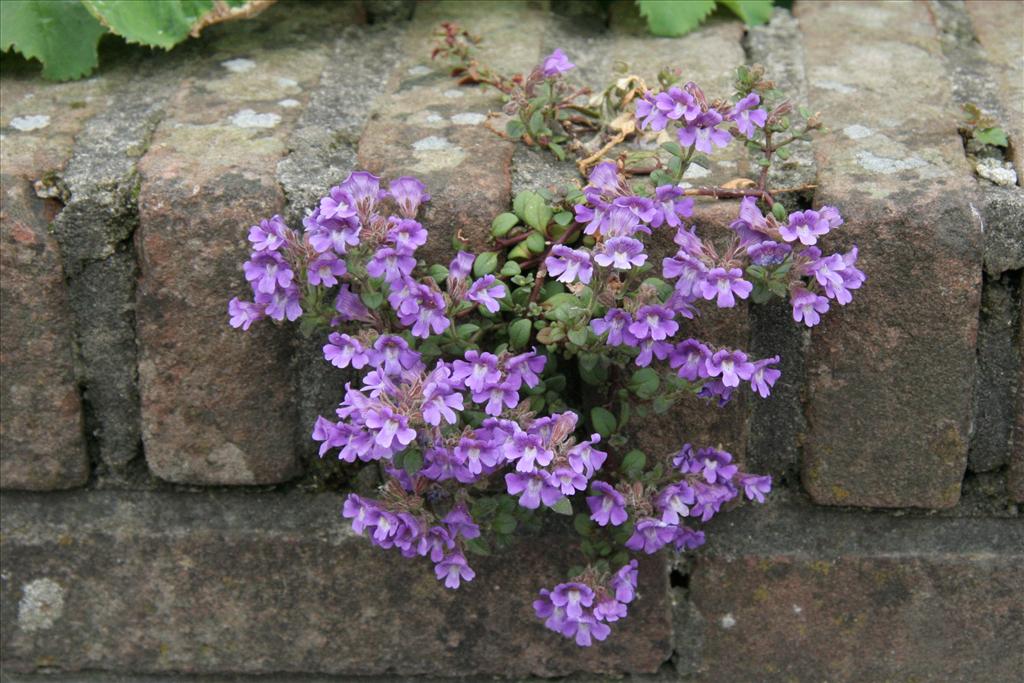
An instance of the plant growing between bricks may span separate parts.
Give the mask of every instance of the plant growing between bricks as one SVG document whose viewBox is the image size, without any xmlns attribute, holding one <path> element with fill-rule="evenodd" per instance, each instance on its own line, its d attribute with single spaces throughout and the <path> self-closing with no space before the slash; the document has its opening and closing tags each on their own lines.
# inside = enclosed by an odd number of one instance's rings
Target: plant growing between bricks
<svg viewBox="0 0 1024 683">
<path fill-rule="evenodd" d="M 631 435 L 648 420 L 665 419 L 678 399 L 694 393 L 716 409 L 746 390 L 767 399 L 780 375 L 778 356 L 758 359 L 685 333 L 701 305 L 735 309 L 742 302 L 789 298 L 794 322 L 811 327 L 835 304 L 846 305 L 863 282 L 855 247 L 848 253 L 824 254 L 820 239 L 844 223 L 836 207 L 787 212 L 768 185 L 769 170 L 793 140 L 805 138 L 821 124 L 796 108 L 756 69 L 739 69 L 733 98 L 712 100 L 696 85 L 663 72 L 657 93 L 630 76 L 604 109 L 574 104 L 584 94 L 562 80 L 573 65 L 559 49 L 528 75 L 507 77 L 470 62 L 461 28 L 443 28 L 441 53 L 460 62 L 457 74 L 506 92 L 513 136 L 586 161 L 587 182 L 555 191 L 522 191 L 492 225 L 493 248 L 473 254 L 456 234 L 450 263 L 425 263 L 415 255 L 429 237 L 417 216 L 431 189 L 408 175 L 388 181 L 358 170 L 324 196 L 296 231 L 275 215 L 248 230 L 253 252 L 243 267 L 254 298 L 229 302 L 230 325 L 245 330 L 260 320 L 299 322 L 305 334 L 325 335 L 324 356 L 335 367 L 357 371 L 360 380 L 346 384 L 335 417 L 319 417 L 311 432 L 322 456 L 379 467 L 383 483 L 374 499 L 350 493 L 341 512 L 356 532 L 407 557 L 429 557 L 438 580 L 453 589 L 477 577 L 468 558 L 510 547 L 517 534 L 538 528 L 543 510 L 572 517 L 579 540 L 579 564 L 567 568 L 566 582 L 540 590 L 533 607 L 548 628 L 585 646 L 606 638 L 637 596 L 638 556 L 669 547 L 680 553 L 705 543 L 700 525 L 741 497 L 763 503 L 772 478 L 742 471 L 729 453 L 712 444 L 683 444 L 673 453 L 646 453 L 633 447 Z M 761 171 L 758 179 L 723 187 L 692 188 L 681 182 L 690 164 L 703 162 L 719 148 L 744 143 Z M 742 199 L 727 246 L 717 246 L 692 223 L 694 195 Z M 676 253 L 656 263 L 646 243 L 661 233 L 672 236 Z M 640 147 L 592 164 L 592 154 L 607 155 L 628 137 Z"/>
</svg>

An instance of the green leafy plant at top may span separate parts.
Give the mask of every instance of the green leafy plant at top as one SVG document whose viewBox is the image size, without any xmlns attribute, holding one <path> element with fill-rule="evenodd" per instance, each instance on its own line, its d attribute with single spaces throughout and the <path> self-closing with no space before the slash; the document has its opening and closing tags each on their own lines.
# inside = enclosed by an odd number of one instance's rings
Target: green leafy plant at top
<svg viewBox="0 0 1024 683">
<path fill-rule="evenodd" d="M 1005 148 L 1009 146 L 1009 142 L 1005 130 L 999 125 L 997 120 L 972 103 L 964 104 L 966 119 L 961 128 L 961 133 L 966 137 L 975 141 L 980 145 L 988 145 Z"/>
<path fill-rule="evenodd" d="M 47 79 L 60 81 L 77 79 L 89 75 L 98 65 L 98 42 L 108 32 L 120 36 L 130 43 L 169 49 L 191 36 L 196 37 L 203 28 L 216 23 L 253 16 L 272 4 L 275 0 L 158 0 L 145 2 L 136 0 L 4 0 L 0 5 L 0 49 L 6 52 L 12 48 L 26 58 L 39 60 L 43 66 L 42 75 Z"/>
<path fill-rule="evenodd" d="M 702 24 L 718 5 L 726 7 L 749 25 L 758 25 L 770 20 L 773 10 L 773 0 L 635 0 L 640 12 L 647 20 L 649 29 L 653 35 L 668 37 L 678 37 L 690 32 Z"/>
</svg>

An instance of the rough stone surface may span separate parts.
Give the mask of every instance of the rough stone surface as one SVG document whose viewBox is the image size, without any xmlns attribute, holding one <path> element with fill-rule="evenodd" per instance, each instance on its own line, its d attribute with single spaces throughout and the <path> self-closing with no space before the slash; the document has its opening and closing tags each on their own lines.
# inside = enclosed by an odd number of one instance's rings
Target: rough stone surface
<svg viewBox="0 0 1024 683">
<path fill-rule="evenodd" d="M 1020 353 L 1019 366 L 1020 374 L 1019 378 L 1014 432 L 1009 463 L 1007 482 L 1007 487 L 1010 498 L 1019 503 L 1024 503 L 1024 343 L 1017 347 Z M 1018 339 L 1024 340 L 1024 297 L 1022 297 L 1021 308 L 1019 314 L 1020 328 L 1018 332 Z"/>
<path fill-rule="evenodd" d="M 973 471 L 980 472 L 997 469 L 1008 462 L 1013 436 L 1020 369 L 1020 346 L 1024 341 L 1019 337 L 1021 297 L 1021 271 L 1008 271 L 999 276 L 985 274 L 978 337 L 978 372 L 975 392 L 974 429 L 970 445 L 969 466 Z"/>
<path fill-rule="evenodd" d="M 531 35 L 527 27 L 539 25 L 539 15 L 522 2 L 490 6 L 468 3 L 442 2 L 417 6 L 416 16 L 403 44 L 404 56 L 389 80 L 387 100 L 381 103 L 379 113 L 370 121 L 358 147 L 359 166 L 390 178 L 408 174 L 418 176 L 428 187 L 432 198 L 421 215 L 431 237 L 418 254 L 429 263 L 446 263 L 454 253 L 451 240 L 458 235 L 473 250 L 486 250 L 491 220 L 510 205 L 513 143 L 499 137 L 486 115 L 501 108 L 501 101 L 495 90 L 477 86 L 459 87 L 440 64 L 429 62 L 435 26 L 445 20 L 455 21 L 471 31 L 488 37 L 480 49 L 480 60 L 504 72 L 527 72 L 540 58 L 538 42 L 518 39 L 518 35 Z M 481 115 L 460 120 L 459 116 L 467 114 Z"/>
<path fill-rule="evenodd" d="M 1019 30 L 1024 23 L 1024 5 L 1006 0 L 987 1 L 971 0 L 964 4 L 974 29 L 974 33 L 993 69 L 1003 107 L 1004 123 L 1011 138 L 1011 152 L 1017 172 L 1018 178 L 1024 176 L 1024 58 L 1024 31 Z"/>
<path fill-rule="evenodd" d="M 2 377 L 0 404 L 0 487 L 31 489 L 68 488 L 85 484 L 90 473 L 85 444 L 81 401 L 74 372 L 74 338 L 59 246 L 47 228 L 60 210 L 64 191 L 56 179 L 70 158 L 74 140 L 85 120 L 102 108 L 105 85 L 98 78 L 67 84 L 40 84 L 33 68 L 5 64 L 0 86 L 3 109 L 0 113 L 0 153 L 2 205 L 0 212 L 0 313 L 3 323 L 0 338 L 0 373 Z M 37 196 L 33 186 L 38 181 L 41 196 Z"/>
<path fill-rule="evenodd" d="M 981 227 L 972 199 L 974 186 L 955 127 L 956 113 L 949 99 L 949 85 L 940 64 L 936 34 L 923 5 L 890 3 L 875 5 L 812 3 L 796 7 L 805 39 L 811 104 L 836 132 L 814 143 L 820 173 L 815 203 L 838 205 L 848 222 L 824 243 L 830 251 L 860 245 L 860 266 L 869 276 L 852 305 L 829 313 L 813 331 L 808 369 L 808 432 L 801 478 L 816 503 L 886 507 L 949 507 L 956 503 L 966 462 L 974 381 L 974 360 L 981 286 Z M 868 134 L 848 136 L 842 130 L 855 124 Z M 864 37 L 857 41 L 836 41 L 837 33 Z"/>
<path fill-rule="evenodd" d="M 90 475 L 83 434 L 82 409 L 73 371 L 73 343 L 59 249 L 46 227 L 59 207 L 56 202 L 39 200 L 33 193 L 29 178 L 2 175 L 3 205 L 0 214 L 0 291 L 0 316 L 3 320 L 3 333 L 0 337 L 0 371 L 4 377 L 0 399 L 0 485 L 4 488 L 43 489 L 66 488 L 83 485 Z"/>
<path fill-rule="evenodd" d="M 981 187 L 982 201 L 981 211 L 984 224 L 984 259 L 985 269 L 989 274 L 997 276 L 1006 271 L 1024 269 L 1024 191 L 1020 188 L 1004 188 L 985 185 Z"/>
<path fill-rule="evenodd" d="M 141 274 L 138 295 L 138 325 L 144 444 L 147 462 L 156 476 L 173 482 L 201 484 L 265 484 L 287 480 L 299 471 L 295 448 L 299 426 L 289 371 L 290 331 L 267 323 L 244 334 L 227 326 L 226 303 L 232 294 L 248 295 L 240 266 L 247 256 L 246 228 L 260 219 L 284 210 L 284 197 L 273 170 L 285 155 L 298 108 L 280 106 L 281 99 L 297 97 L 316 84 L 333 48 L 321 30 L 324 25 L 352 21 L 350 5 L 324 5 L 311 12 L 288 12 L 287 6 L 270 8 L 252 25 L 211 38 L 208 55 L 172 97 L 173 106 L 154 134 L 151 148 L 139 165 L 142 179 L 139 201 L 140 226 L 136 238 Z M 237 117 L 244 111 L 277 116 L 271 127 L 253 127 Z M 255 69 L 226 68 L 240 58 L 255 62 Z M 260 49 L 255 49 L 251 32 L 260 32 Z"/>
<path fill-rule="evenodd" d="M 709 530 L 709 543 L 696 561 L 688 588 L 700 617 L 694 634 L 680 633 L 682 649 L 690 638 L 702 639 L 698 680 L 777 681 L 804 680 L 864 681 L 887 680 L 955 681 L 1016 681 L 1024 667 L 1024 525 L 1013 519 L 944 519 L 888 516 L 770 505 L 766 508 L 746 508 L 717 519 Z"/>
<path fill-rule="evenodd" d="M 2 649 L 5 670 L 28 672 L 36 669 L 201 673 L 234 672 L 282 675 L 293 672 L 346 674 L 451 675 L 557 676 L 575 672 L 655 673 L 671 654 L 667 574 L 660 558 L 642 562 L 639 597 L 629 616 L 601 647 L 584 650 L 544 629 L 530 606 L 539 587 L 556 583 L 574 560 L 561 530 L 551 529 L 509 551 L 515 559 L 501 554 L 473 560 L 477 579 L 455 592 L 438 583 L 427 561 L 401 560 L 353 534 L 337 515 L 342 498 L 332 495 L 230 494 L 184 496 L 92 493 L 87 495 L 5 496 L 3 520 Z M 34 582 L 46 579 L 62 592 L 63 610 L 27 622 L 19 610 Z"/>
</svg>

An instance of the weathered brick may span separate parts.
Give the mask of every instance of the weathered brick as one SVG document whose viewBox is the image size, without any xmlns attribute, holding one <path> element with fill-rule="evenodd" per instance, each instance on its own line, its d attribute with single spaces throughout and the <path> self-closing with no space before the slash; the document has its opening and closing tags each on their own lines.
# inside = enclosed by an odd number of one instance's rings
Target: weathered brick
<svg viewBox="0 0 1024 683">
<path fill-rule="evenodd" d="M 5 63 L 4 77 L 0 81 L 0 96 L 4 104 L 0 119 L 3 141 L 0 152 L 2 207 L 0 211 L 0 292 L 0 317 L 3 321 L 0 339 L 0 372 L 2 376 L 0 438 L 0 487 L 43 490 L 84 485 L 89 477 L 89 463 L 85 448 L 81 402 L 74 371 L 74 337 L 59 247 L 48 226 L 61 209 L 62 190 L 53 180 L 70 158 L 74 138 L 87 118 L 103 106 L 104 84 L 97 78 L 70 84 L 40 84 L 34 70 L 24 72 Z M 40 180 L 38 193 L 55 199 L 40 199 L 32 185 Z"/>
<path fill-rule="evenodd" d="M 112 670 L 138 673 L 260 673 L 278 676 L 294 673 L 505 676 L 555 676 L 575 672 L 643 673 L 655 671 L 672 654 L 667 576 L 660 557 L 642 562 L 639 598 L 602 646 L 585 650 L 543 628 L 531 609 L 538 588 L 558 582 L 574 559 L 562 531 L 551 529 L 491 558 L 471 558 L 478 577 L 455 592 L 438 583 L 427 560 L 405 560 L 353 534 L 339 517 L 340 497 L 333 495 L 227 493 L 197 496 L 91 493 L 87 495 L 5 496 L 2 524 L 2 655 L 5 671 L 60 670 Z M 30 607 L 44 589 L 51 596 L 50 609 Z"/>
<path fill-rule="evenodd" d="M 428 187 L 432 198 L 421 216 L 431 238 L 420 253 L 428 263 L 446 263 L 453 254 L 452 240 L 457 234 L 466 239 L 473 250 L 485 250 L 493 217 L 510 206 L 512 143 L 499 137 L 488 125 L 487 113 L 501 109 L 501 98 L 493 88 L 457 86 L 441 65 L 429 61 L 434 32 L 441 21 L 454 21 L 484 38 L 479 59 L 504 72 L 528 71 L 540 58 L 538 42 L 524 39 L 539 22 L 541 14 L 524 3 L 488 4 L 444 2 L 420 5 L 404 42 L 404 57 L 388 82 L 389 96 L 379 103 L 379 113 L 369 123 L 357 149 L 360 166 L 390 178 L 405 174 L 417 175 Z"/>
<path fill-rule="evenodd" d="M 689 594 L 697 613 L 677 635 L 677 650 L 699 643 L 693 661 L 697 680 L 778 681 L 814 680 L 847 681 L 913 680 L 918 681 L 1016 681 L 1024 667 L 1024 528 L 1016 519 L 967 519 L 882 515 L 771 505 L 734 511 L 711 524 L 708 547 L 698 556 L 690 576 Z"/>
<path fill-rule="evenodd" d="M 212 31 L 205 51 L 201 42 L 194 58 L 200 62 L 193 77 L 183 81 L 154 135 L 151 148 L 140 163 L 139 226 L 136 238 L 141 274 L 138 295 L 138 324 L 143 435 L 147 462 L 155 475 L 171 481 L 204 484 L 263 484 L 284 481 L 298 472 L 295 431 L 299 428 L 289 371 L 290 331 L 267 323 L 245 334 L 227 327 L 226 300 L 247 291 L 240 265 L 247 258 L 246 227 L 283 209 L 284 196 L 274 174 L 301 106 L 331 54 L 331 44 L 322 26 L 349 23 L 358 7 L 344 3 L 301 12 L 289 12 L 287 7 L 273 7 L 244 29 Z"/>
<path fill-rule="evenodd" d="M 956 504 L 966 460 L 975 369 L 975 351 L 981 283 L 981 229 L 971 205 L 975 185 L 966 164 L 935 33 L 925 6 L 907 3 L 861 4 L 813 3 L 796 7 L 805 40 L 811 105 L 835 132 L 814 143 L 819 172 L 815 203 L 839 206 L 847 224 L 824 242 L 829 250 L 860 246 L 860 265 L 869 278 L 851 306 L 831 311 L 812 334 L 808 373 L 808 434 L 802 473 L 804 485 L 817 503 L 889 507 L 947 507 Z M 859 35 L 855 42 L 841 36 Z"/>
<path fill-rule="evenodd" d="M 1024 504 L 1024 343 L 1017 347 L 1020 353 L 1019 368 L 1019 377 L 1013 437 L 1009 459 L 1008 478 L 1008 492 L 1011 500 Z M 1024 297 L 1022 297 L 1021 308 L 1019 314 L 1020 327 L 1017 338 L 1024 341 Z"/>
<path fill-rule="evenodd" d="M 1007 120 L 1001 121 L 1012 138 L 1011 150 L 1019 179 L 1024 176 L 1024 65 L 1020 56 L 1024 53 L 1024 5 L 1008 0 L 969 0 L 965 5 L 978 41 L 993 67 Z"/>
</svg>

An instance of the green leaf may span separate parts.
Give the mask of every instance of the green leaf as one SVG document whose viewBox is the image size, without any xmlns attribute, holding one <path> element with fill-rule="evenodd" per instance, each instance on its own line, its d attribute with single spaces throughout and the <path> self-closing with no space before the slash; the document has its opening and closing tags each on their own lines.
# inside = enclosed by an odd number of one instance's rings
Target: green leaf
<svg viewBox="0 0 1024 683">
<path fill-rule="evenodd" d="M 545 231 L 553 213 L 551 209 L 547 204 L 546 200 L 538 194 L 534 193 L 530 193 L 527 197 L 523 206 L 521 215 L 524 221 L 540 233 Z"/>
<path fill-rule="evenodd" d="M 549 150 L 553 152 L 560 161 L 564 161 L 566 157 L 565 149 L 559 144 L 551 141 L 548 145 Z"/>
<path fill-rule="evenodd" d="M 526 132 L 526 126 L 518 119 L 510 119 L 506 125 L 506 134 L 515 141 L 523 137 Z"/>
<path fill-rule="evenodd" d="M 587 342 L 589 335 L 589 330 L 586 326 L 582 328 L 573 328 L 568 331 L 567 336 L 570 341 L 578 346 L 584 346 Z"/>
<path fill-rule="evenodd" d="M 187 38 L 194 25 L 213 8 L 213 0 L 164 0 L 145 2 L 134 0 L 82 0 L 83 6 L 115 34 L 121 36 L 128 42 L 169 49 Z"/>
<path fill-rule="evenodd" d="M 12 48 L 27 58 L 39 60 L 43 65 L 42 76 L 50 80 L 72 80 L 91 74 L 98 64 L 97 47 L 99 40 L 107 31 L 79 2 L 68 0 L 46 2 L 27 0 L 6 0 L 0 3 L 0 49 L 6 51 Z"/>
<path fill-rule="evenodd" d="M 403 460 L 402 466 L 406 473 L 412 476 L 419 472 L 423 464 L 423 455 L 418 451 L 408 451 Z"/>
<path fill-rule="evenodd" d="M 471 539 L 465 541 L 465 546 L 471 553 L 483 556 L 487 556 L 491 555 L 491 551 L 486 541 L 479 537 Z"/>
<path fill-rule="evenodd" d="M 646 456 L 642 451 L 634 450 L 626 454 L 622 461 L 621 468 L 623 472 L 633 479 L 637 479 L 642 472 L 646 462 Z"/>
<path fill-rule="evenodd" d="M 573 218 L 573 214 L 567 211 L 563 211 L 554 215 L 554 221 L 560 226 L 568 226 L 572 222 Z"/>
<path fill-rule="evenodd" d="M 973 136 L 979 143 L 1002 147 L 1008 147 L 1008 139 L 1004 130 L 999 127 L 994 127 L 985 129 L 979 129 L 975 131 Z"/>
<path fill-rule="evenodd" d="M 523 243 L 528 250 L 533 253 L 539 253 L 544 251 L 545 245 L 544 237 L 538 233 L 532 233 Z"/>
<path fill-rule="evenodd" d="M 611 412 L 604 408 L 599 406 L 591 409 L 590 416 L 593 427 L 598 433 L 605 437 L 614 433 L 617 425 L 616 418 Z"/>
<path fill-rule="evenodd" d="M 368 290 L 364 290 L 360 293 L 360 297 L 364 305 L 371 310 L 376 310 L 383 304 L 384 298 L 383 293 Z"/>
<path fill-rule="evenodd" d="M 563 496 L 550 508 L 556 513 L 564 515 L 573 515 L 573 509 L 570 500 Z"/>
<path fill-rule="evenodd" d="M 434 264 L 429 267 L 428 272 L 431 278 L 440 284 L 441 282 L 445 281 L 448 276 L 448 268 L 439 264 Z"/>
<path fill-rule="evenodd" d="M 512 277 L 519 275 L 521 272 L 521 268 L 518 263 L 511 261 L 507 261 L 502 267 L 500 271 L 501 276 Z"/>
<path fill-rule="evenodd" d="M 496 515 L 492 524 L 492 529 L 499 534 L 509 534 L 513 532 L 517 525 L 517 520 L 513 515 L 503 512 Z"/>
<path fill-rule="evenodd" d="M 661 148 L 668 152 L 670 154 L 676 157 L 682 157 L 684 154 L 682 149 L 679 143 L 674 141 L 669 141 L 661 145 Z"/>
<path fill-rule="evenodd" d="M 704 21 L 715 8 L 715 0 L 636 0 L 641 15 L 647 18 L 648 26 L 651 33 L 658 36 L 675 37 L 683 35 L 691 31 Z"/>
<path fill-rule="evenodd" d="M 719 2 L 727 7 L 749 26 L 759 25 L 770 21 L 773 13 L 773 0 L 719 0 Z"/>
<path fill-rule="evenodd" d="M 492 222 L 491 233 L 494 237 L 499 238 L 504 236 L 519 222 L 519 218 L 513 213 L 506 212 L 496 216 Z"/>
<path fill-rule="evenodd" d="M 482 252 L 475 259 L 473 267 L 473 274 L 478 278 L 494 272 L 497 268 L 497 254 L 493 252 Z"/>
<path fill-rule="evenodd" d="M 657 372 L 650 368 L 644 368 L 634 373 L 630 380 L 629 387 L 637 396 L 643 399 L 648 399 L 653 397 L 656 393 L 660 385 L 660 381 Z"/>
<path fill-rule="evenodd" d="M 512 347 L 517 348 L 524 348 L 529 342 L 532 330 L 532 325 L 530 320 L 526 319 L 517 319 L 509 327 L 509 340 Z"/>
<path fill-rule="evenodd" d="M 772 207 L 772 213 L 775 218 L 779 221 L 786 221 L 788 217 L 786 210 L 783 204 L 777 201 Z"/>
</svg>

